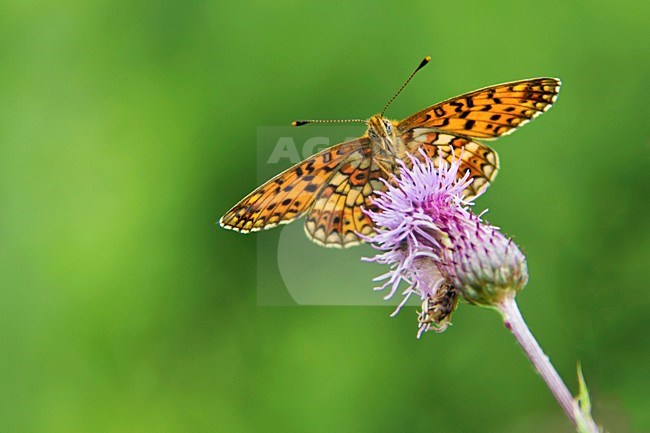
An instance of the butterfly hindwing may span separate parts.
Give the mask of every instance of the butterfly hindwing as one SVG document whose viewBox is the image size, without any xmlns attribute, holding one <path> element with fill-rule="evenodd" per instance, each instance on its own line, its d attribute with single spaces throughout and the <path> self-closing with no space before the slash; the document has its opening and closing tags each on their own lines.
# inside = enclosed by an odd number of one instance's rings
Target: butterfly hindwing
<svg viewBox="0 0 650 433">
<path fill-rule="evenodd" d="M 256 189 L 237 204 L 220 219 L 220 225 L 225 228 L 231 229 L 245 233 L 266 229 L 291 222 L 305 213 L 311 206 L 315 198 L 342 162 L 357 150 L 363 147 L 367 143 L 362 139 L 356 139 L 327 148 L 283 172 Z"/>
<path fill-rule="evenodd" d="M 464 192 L 465 199 L 471 199 L 483 193 L 494 179 L 499 169 L 499 163 L 498 154 L 485 144 L 449 134 L 442 133 L 426 128 L 416 128 L 405 134 L 404 140 L 408 143 L 409 153 L 417 157 L 421 157 L 420 149 L 437 165 L 440 156 L 451 164 L 452 159 L 460 160 L 459 176 L 464 176 L 468 170 L 473 181 Z"/>
<path fill-rule="evenodd" d="M 561 83 L 557 78 L 537 78 L 506 83 L 481 89 L 449 99 L 418 112 L 400 122 L 398 128 L 404 132 L 416 127 L 426 127 L 462 136 L 489 140 L 512 132 L 550 108 L 557 98 Z"/>
<path fill-rule="evenodd" d="M 382 173 L 372 155 L 372 149 L 369 147 L 355 151 L 342 163 L 315 200 L 307 216 L 305 224 L 305 230 L 308 237 L 317 244 L 328 247 L 345 248 L 364 242 L 359 235 L 371 236 L 374 232 L 372 221 L 363 209 L 374 209 L 372 198 L 375 191 L 384 189 L 384 185 L 380 180 Z"/>
</svg>

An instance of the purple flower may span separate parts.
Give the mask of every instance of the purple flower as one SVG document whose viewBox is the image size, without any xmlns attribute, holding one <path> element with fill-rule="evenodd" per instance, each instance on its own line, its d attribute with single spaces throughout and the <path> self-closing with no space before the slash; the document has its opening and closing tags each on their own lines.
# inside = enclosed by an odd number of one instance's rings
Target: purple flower
<svg viewBox="0 0 650 433">
<path fill-rule="evenodd" d="M 459 179 L 458 175 L 461 159 L 454 159 L 450 165 L 441 156 L 436 167 L 433 161 L 423 156 L 424 162 L 412 157 L 412 169 L 400 162 L 400 174 L 389 183 L 385 192 L 379 192 L 374 202 L 378 209 L 375 213 L 368 211 L 377 229 L 376 235 L 370 239 L 374 248 L 382 252 L 367 260 L 388 265 L 390 270 L 374 280 L 385 282 L 375 290 L 389 290 L 384 299 L 392 298 L 403 281 L 407 288 L 401 292 L 404 298 L 392 315 L 397 313 L 412 295 L 416 295 L 422 302 L 418 335 L 432 328 L 440 333 L 448 326 L 450 318 L 457 305 L 459 295 L 471 303 L 483 306 L 493 306 L 507 296 L 513 296 L 526 284 L 528 276 L 525 257 L 514 243 L 502 234 L 497 227 L 491 226 L 469 211 L 472 202 L 464 200 L 463 192 L 470 184 L 469 172 Z"/>
</svg>

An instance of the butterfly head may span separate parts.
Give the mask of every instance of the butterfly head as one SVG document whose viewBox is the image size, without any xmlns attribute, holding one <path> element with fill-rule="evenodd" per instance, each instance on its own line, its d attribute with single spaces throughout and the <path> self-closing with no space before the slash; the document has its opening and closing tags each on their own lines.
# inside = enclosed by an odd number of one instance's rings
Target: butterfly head
<svg viewBox="0 0 650 433">
<path fill-rule="evenodd" d="M 387 153 L 391 154 L 395 154 L 396 130 L 395 124 L 391 121 L 379 115 L 373 115 L 367 122 L 368 129 L 367 134 L 374 144 Z"/>
</svg>

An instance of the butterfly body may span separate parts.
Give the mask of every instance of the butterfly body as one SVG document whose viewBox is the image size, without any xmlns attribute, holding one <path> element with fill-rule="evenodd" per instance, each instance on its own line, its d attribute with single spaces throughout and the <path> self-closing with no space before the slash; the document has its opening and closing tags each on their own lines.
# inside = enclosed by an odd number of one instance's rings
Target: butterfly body
<svg viewBox="0 0 650 433">
<path fill-rule="evenodd" d="M 385 118 L 380 114 L 371 116 L 368 122 L 368 128 L 364 137 L 368 137 L 372 151 L 372 157 L 377 164 L 384 173 L 394 173 L 397 168 L 397 159 L 405 160 L 407 152 L 407 147 L 401 137 L 397 132 L 397 128 L 399 122 Z"/>
<path fill-rule="evenodd" d="M 360 138 L 335 145 L 312 156 L 281 173 L 248 195 L 219 220 L 222 227 L 245 233 L 266 229 L 291 222 L 300 216 L 306 216 L 305 229 L 308 238 L 322 246 L 344 248 L 363 242 L 363 236 L 372 236 L 374 232 L 372 222 L 364 210 L 374 208 L 373 199 L 375 192 L 384 190 L 384 181 L 391 181 L 391 177 L 398 174 L 398 161 L 410 162 L 409 155 L 419 158 L 432 158 L 437 165 L 443 160 L 461 159 L 459 176 L 468 172 L 473 181 L 465 191 L 466 198 L 472 198 L 482 193 L 494 179 L 499 169 L 498 156 L 490 147 L 478 140 L 491 140 L 510 133 L 548 109 L 555 102 L 561 82 L 554 78 L 537 78 L 502 84 L 481 89 L 441 102 L 418 112 L 401 121 L 392 121 L 377 113 L 366 121 L 367 131 Z"/>
</svg>

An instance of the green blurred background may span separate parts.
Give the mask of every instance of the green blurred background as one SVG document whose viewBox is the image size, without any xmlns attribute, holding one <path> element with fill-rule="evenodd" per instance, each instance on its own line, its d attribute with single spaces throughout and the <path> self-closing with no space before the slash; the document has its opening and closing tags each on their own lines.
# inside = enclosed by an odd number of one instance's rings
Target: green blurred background
<svg viewBox="0 0 650 433">
<path fill-rule="evenodd" d="M 395 103 L 389 114 L 398 118 L 450 96 L 499 82 L 545 75 L 561 77 L 564 85 L 556 107 L 524 129 L 495 143 L 501 157 L 502 173 L 477 206 L 490 208 L 490 221 L 514 236 L 528 254 L 531 282 L 518 299 L 525 318 L 571 388 L 576 390 L 575 363 L 581 359 L 595 405 L 594 416 L 612 432 L 650 432 L 648 294 L 650 239 L 648 211 L 650 128 L 648 120 L 649 36 L 648 1 L 447 2 L 279 2 L 11 1 L 0 2 L 0 432 L 571 432 L 561 411 L 494 313 L 462 304 L 449 331 L 415 340 L 415 314 L 409 310 L 390 320 L 388 307 L 258 307 L 256 273 L 256 235 L 244 236 L 215 227 L 217 218 L 256 185 L 256 130 L 260 125 L 284 125 L 299 117 L 344 118 L 375 114 L 423 56 L 432 55 L 432 62 Z M 327 290 L 341 275 L 313 282 Z M 355 259 L 371 252 L 367 247 L 354 250 Z M 371 280 L 356 289 L 370 292 Z"/>
</svg>

